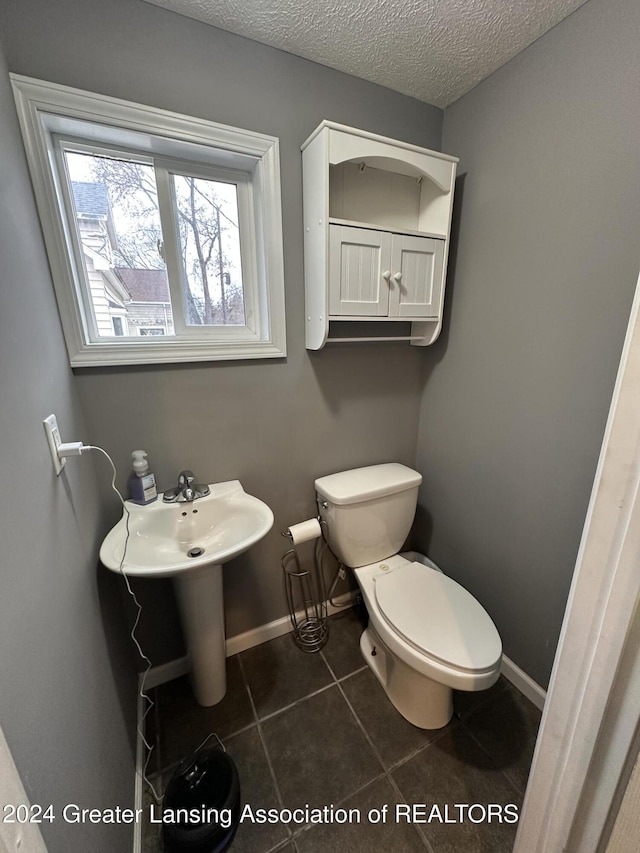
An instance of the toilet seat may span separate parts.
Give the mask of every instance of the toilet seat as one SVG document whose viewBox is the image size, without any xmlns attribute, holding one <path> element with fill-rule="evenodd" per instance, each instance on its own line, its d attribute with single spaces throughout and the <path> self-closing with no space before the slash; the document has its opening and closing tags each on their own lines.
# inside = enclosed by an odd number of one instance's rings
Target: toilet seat
<svg viewBox="0 0 640 853">
<path fill-rule="evenodd" d="M 444 666 L 467 673 L 482 673 L 494 670 L 503 652 L 500 637 L 489 615 L 475 598 L 457 582 L 418 563 L 408 563 L 407 565 L 375 578 L 375 595 L 380 613 L 388 626 L 419 653 Z"/>
</svg>

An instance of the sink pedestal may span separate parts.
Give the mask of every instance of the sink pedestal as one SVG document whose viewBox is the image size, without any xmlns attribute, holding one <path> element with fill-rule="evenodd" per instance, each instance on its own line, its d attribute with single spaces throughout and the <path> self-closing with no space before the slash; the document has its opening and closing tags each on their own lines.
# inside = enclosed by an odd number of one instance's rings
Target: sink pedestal
<svg viewBox="0 0 640 853">
<path fill-rule="evenodd" d="M 203 567 L 174 577 L 174 586 L 177 596 L 183 629 L 190 659 L 192 687 L 198 703 L 203 706 L 211 706 L 221 701 L 226 691 L 226 656 L 223 599 L 222 564 L 216 564 Z"/>
</svg>

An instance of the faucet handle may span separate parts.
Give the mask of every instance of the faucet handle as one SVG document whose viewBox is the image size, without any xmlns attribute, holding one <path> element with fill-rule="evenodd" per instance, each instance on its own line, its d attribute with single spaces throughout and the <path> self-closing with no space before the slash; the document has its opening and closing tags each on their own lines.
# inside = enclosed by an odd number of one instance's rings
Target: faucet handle
<svg viewBox="0 0 640 853">
<path fill-rule="evenodd" d="M 186 469 L 180 472 L 178 479 L 178 483 L 180 487 L 191 486 L 195 481 L 195 476 L 191 470 Z"/>
</svg>

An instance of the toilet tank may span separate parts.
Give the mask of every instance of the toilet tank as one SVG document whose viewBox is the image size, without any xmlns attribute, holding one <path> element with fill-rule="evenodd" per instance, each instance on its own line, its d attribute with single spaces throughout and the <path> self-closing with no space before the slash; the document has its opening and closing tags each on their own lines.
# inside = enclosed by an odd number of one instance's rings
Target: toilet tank
<svg viewBox="0 0 640 853">
<path fill-rule="evenodd" d="M 326 523 L 326 536 L 331 549 L 345 565 L 355 568 L 382 560 L 399 552 L 409 533 L 415 514 L 418 492 L 423 477 L 417 472 L 397 462 L 349 470 L 320 478 L 314 481 L 320 516 Z"/>
</svg>

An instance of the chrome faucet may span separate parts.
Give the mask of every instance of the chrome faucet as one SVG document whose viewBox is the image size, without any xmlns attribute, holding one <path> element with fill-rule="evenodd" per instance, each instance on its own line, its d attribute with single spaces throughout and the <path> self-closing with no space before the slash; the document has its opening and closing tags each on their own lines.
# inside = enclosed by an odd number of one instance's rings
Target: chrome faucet
<svg viewBox="0 0 640 853">
<path fill-rule="evenodd" d="M 187 469 L 180 472 L 178 479 L 178 485 L 166 491 L 163 496 L 163 501 L 168 503 L 179 502 L 192 502 L 198 498 L 203 497 L 209 494 L 210 490 L 208 485 L 195 482 L 195 477 L 192 471 Z"/>
</svg>

